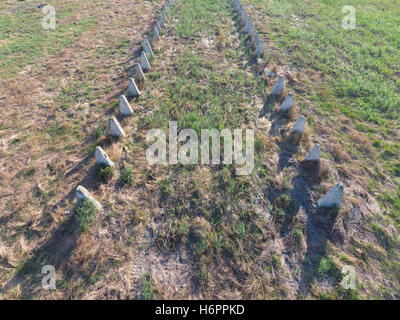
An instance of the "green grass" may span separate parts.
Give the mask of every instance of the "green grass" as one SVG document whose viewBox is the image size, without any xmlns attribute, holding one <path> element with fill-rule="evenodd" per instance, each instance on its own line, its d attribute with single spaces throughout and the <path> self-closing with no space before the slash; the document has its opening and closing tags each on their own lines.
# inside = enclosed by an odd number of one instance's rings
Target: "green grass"
<svg viewBox="0 0 400 320">
<path fill-rule="evenodd" d="M 98 210 L 94 203 L 93 202 L 89 200 L 85 200 L 77 206 L 76 213 L 76 218 L 80 231 L 87 231 L 95 220 L 95 215 Z"/>
<path fill-rule="evenodd" d="M 63 48 L 70 45 L 86 30 L 95 25 L 96 20 L 93 16 L 82 19 L 72 23 L 67 22 L 69 18 L 73 17 L 79 9 L 79 3 L 69 3 L 61 5 L 62 1 L 56 1 L 51 3 L 56 9 L 56 30 L 46 30 L 42 28 L 42 20 L 44 16 L 40 10 L 35 7 L 23 6 L 11 13 L 5 14 L 2 13 L 0 17 L 0 42 L 5 43 L 0 46 L 0 77 L 6 79 L 15 75 L 23 69 L 26 65 L 31 64 L 38 58 L 45 56 L 49 57 L 54 56 Z"/>
<path fill-rule="evenodd" d="M 279 48 L 287 64 L 291 64 L 303 72 L 307 72 L 307 67 L 324 73 L 324 81 L 316 85 L 313 97 L 314 105 L 323 107 L 327 105 L 336 109 L 340 109 L 349 116 L 377 123 L 382 123 L 388 119 L 399 118 L 400 100 L 399 90 L 400 78 L 394 74 L 400 70 L 400 46 L 398 17 L 400 13 L 400 2 L 391 0 L 375 1 L 356 0 L 351 3 L 356 9 L 356 30 L 344 30 L 341 25 L 343 17 L 342 7 L 349 4 L 345 0 L 331 1 L 301 1 L 245 0 L 244 3 L 250 3 L 267 14 L 266 20 L 272 32 L 267 34 Z"/>
<path fill-rule="evenodd" d="M 110 166 L 102 165 L 97 164 L 95 167 L 95 173 L 99 180 L 100 180 L 106 183 L 110 182 L 113 177 L 115 173 L 115 172 L 114 168 Z"/>
<path fill-rule="evenodd" d="M 134 182 L 133 173 L 132 174 L 132 169 L 126 166 L 125 166 L 121 169 L 120 176 L 120 182 L 124 185 L 130 185 L 132 186 Z"/>
<path fill-rule="evenodd" d="M 154 285 L 154 281 L 153 281 L 151 272 L 148 272 L 141 277 L 142 291 L 143 296 L 145 300 L 155 300 L 156 298 L 155 290 Z"/>
</svg>

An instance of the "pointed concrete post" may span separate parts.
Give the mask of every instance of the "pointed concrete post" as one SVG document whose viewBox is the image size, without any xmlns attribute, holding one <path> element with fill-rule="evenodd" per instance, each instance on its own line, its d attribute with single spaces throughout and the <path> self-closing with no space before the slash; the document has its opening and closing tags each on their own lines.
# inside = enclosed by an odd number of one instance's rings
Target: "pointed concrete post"
<svg viewBox="0 0 400 320">
<path fill-rule="evenodd" d="M 138 97 L 140 96 L 140 92 L 133 78 L 130 78 L 129 80 L 128 87 L 128 91 L 127 96 L 130 97 Z"/>
<path fill-rule="evenodd" d="M 307 155 L 304 160 L 305 161 L 320 161 L 321 153 L 321 148 L 319 144 L 317 144 L 313 146 L 313 147 Z"/>
<path fill-rule="evenodd" d="M 325 208 L 329 209 L 337 207 L 335 208 L 339 209 L 341 207 L 343 195 L 344 190 L 343 183 L 339 182 L 341 183 L 336 184 L 333 188 L 329 190 L 327 194 L 320 199 L 317 203 L 319 208 Z"/>
<path fill-rule="evenodd" d="M 160 27 L 163 28 L 164 26 L 164 15 L 161 15 L 158 20 Z"/>
<path fill-rule="evenodd" d="M 143 71 L 146 72 L 150 71 L 151 67 L 146 54 L 143 50 L 140 58 L 140 64 Z"/>
<path fill-rule="evenodd" d="M 145 38 L 142 43 L 142 46 L 145 53 L 149 56 L 153 56 L 154 54 L 152 50 L 149 42 L 147 38 Z"/>
<path fill-rule="evenodd" d="M 284 91 L 284 82 L 283 77 L 279 77 L 275 83 L 271 93 L 271 96 L 278 97 L 282 95 Z"/>
<path fill-rule="evenodd" d="M 157 30 L 160 35 L 162 31 L 161 29 L 161 26 L 158 20 L 157 19 L 155 26 L 155 27 Z"/>
<path fill-rule="evenodd" d="M 258 33 L 255 33 L 255 34 L 251 43 L 252 48 L 254 48 L 255 49 L 260 40 L 259 37 Z"/>
<path fill-rule="evenodd" d="M 134 78 L 136 80 L 141 81 L 145 81 L 146 79 L 146 78 L 141 67 L 139 63 L 136 63 L 133 68 Z"/>
<path fill-rule="evenodd" d="M 125 137 L 126 135 L 120 124 L 116 118 L 114 117 L 116 116 L 112 116 L 110 119 L 109 125 L 110 133 L 111 136 L 119 138 L 121 137 Z"/>
<path fill-rule="evenodd" d="M 295 123 L 290 133 L 298 136 L 302 136 L 304 134 L 306 125 L 306 118 L 303 116 L 301 116 Z"/>
<path fill-rule="evenodd" d="M 121 115 L 125 116 L 129 116 L 133 115 L 133 111 L 128 101 L 124 95 L 121 95 L 120 100 L 120 111 Z"/>
<path fill-rule="evenodd" d="M 159 30 L 158 32 L 156 25 L 153 30 L 152 37 L 152 38 L 154 41 L 158 41 L 160 38 Z"/>
<path fill-rule="evenodd" d="M 264 50 L 263 43 L 260 39 L 260 42 L 259 40 L 256 46 L 255 55 L 255 57 L 259 58 L 257 57 L 262 57 L 264 54 Z"/>
<path fill-rule="evenodd" d="M 93 197 L 88 191 L 87 189 L 80 185 L 79 185 L 76 190 L 76 196 L 78 203 L 79 204 L 86 200 L 88 200 L 92 202 L 96 207 L 99 210 L 103 209 L 102 208 L 101 204 L 96 200 Z"/>
<path fill-rule="evenodd" d="M 302 168 L 310 172 L 310 171 L 314 172 L 318 172 L 320 171 L 320 167 L 321 149 L 319 144 L 317 144 L 313 146 L 313 147 L 302 162 L 301 163 Z"/>
<path fill-rule="evenodd" d="M 113 167 L 115 167 L 115 165 L 114 163 L 109 157 L 103 149 L 99 146 L 97 146 L 95 150 L 95 152 L 96 164 L 101 165 Z"/>
<path fill-rule="evenodd" d="M 293 98 L 291 94 L 288 94 L 285 98 L 281 105 L 280 110 L 281 113 L 287 115 L 289 114 L 291 109 L 292 109 L 293 105 Z"/>
</svg>

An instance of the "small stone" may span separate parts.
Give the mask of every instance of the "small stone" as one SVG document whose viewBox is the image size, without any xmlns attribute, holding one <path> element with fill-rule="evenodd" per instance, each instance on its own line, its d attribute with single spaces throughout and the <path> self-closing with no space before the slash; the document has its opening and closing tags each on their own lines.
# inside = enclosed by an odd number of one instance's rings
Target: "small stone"
<svg viewBox="0 0 400 320">
<path fill-rule="evenodd" d="M 293 106 L 293 98 L 291 94 L 288 94 L 285 98 L 281 105 L 280 110 L 281 113 L 289 113 L 290 110 Z"/>
<path fill-rule="evenodd" d="M 319 208 L 325 208 L 329 209 L 331 208 L 335 208 L 335 207 L 339 209 L 341 207 L 343 195 L 344 188 L 342 183 L 337 183 L 333 188 L 329 190 L 327 194 L 320 199 L 317 203 Z"/>
<path fill-rule="evenodd" d="M 109 157 L 103 149 L 99 146 L 97 146 L 95 150 L 96 164 L 101 165 L 113 167 L 115 167 L 115 165 L 114 163 Z"/>
<path fill-rule="evenodd" d="M 151 66 L 148 60 L 146 53 L 143 50 L 140 58 L 140 63 L 141 67 L 144 72 L 148 72 L 151 68 Z"/>
<path fill-rule="evenodd" d="M 303 135 L 305 131 L 306 122 L 306 118 L 303 116 L 301 116 L 295 123 L 291 131 L 292 134 L 301 135 Z"/>
<path fill-rule="evenodd" d="M 128 101 L 124 95 L 121 95 L 120 100 L 120 111 L 121 115 L 125 116 L 129 116 L 133 115 L 133 111 Z"/>
<path fill-rule="evenodd" d="M 275 83 L 275 84 L 272 90 L 271 95 L 275 97 L 278 97 L 282 95 L 284 90 L 284 81 L 282 77 L 279 77 Z"/>
<path fill-rule="evenodd" d="M 82 186 L 78 186 L 76 190 L 76 196 L 78 203 L 79 204 L 84 201 L 87 200 L 91 201 L 96 207 L 99 210 L 103 209 L 102 208 L 101 204 L 91 196 L 87 189 Z"/>
<path fill-rule="evenodd" d="M 208 39 L 204 38 L 202 38 L 201 41 L 201 45 L 204 49 L 208 49 L 210 48 L 210 44 Z"/>
<path fill-rule="evenodd" d="M 319 144 L 316 144 L 310 151 L 305 158 L 304 161 L 319 161 L 321 156 L 321 149 Z"/>
<path fill-rule="evenodd" d="M 136 63 L 133 67 L 133 69 L 134 79 L 138 81 L 146 81 L 146 78 L 141 67 L 139 63 Z"/>
<path fill-rule="evenodd" d="M 154 54 L 152 50 L 151 46 L 147 38 L 145 38 L 142 43 L 142 46 L 145 53 L 150 56 L 153 56 Z"/>
<path fill-rule="evenodd" d="M 133 78 L 130 78 L 129 80 L 128 87 L 128 91 L 127 96 L 130 97 L 136 97 L 140 96 L 140 92 Z"/>
<path fill-rule="evenodd" d="M 116 137 L 125 137 L 126 135 L 120 124 L 116 118 L 114 117 L 116 116 L 112 116 L 110 120 L 109 127 L 110 125 L 110 135 Z"/>
</svg>

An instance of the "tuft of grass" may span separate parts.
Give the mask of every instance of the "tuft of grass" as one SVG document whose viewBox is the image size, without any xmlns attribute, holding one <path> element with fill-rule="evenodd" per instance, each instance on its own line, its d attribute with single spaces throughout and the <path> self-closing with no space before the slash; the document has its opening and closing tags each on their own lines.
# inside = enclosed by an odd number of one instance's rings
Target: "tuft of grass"
<svg viewBox="0 0 400 320">
<path fill-rule="evenodd" d="M 77 213 L 76 218 L 79 228 L 81 232 L 87 231 L 95 219 L 95 215 L 97 211 L 97 208 L 93 202 L 89 200 L 86 200 L 81 202 L 78 206 L 76 210 Z"/>
<path fill-rule="evenodd" d="M 156 300 L 155 290 L 154 285 L 154 281 L 153 281 L 151 272 L 148 272 L 141 277 L 142 291 L 143 296 L 145 300 Z"/>
<path fill-rule="evenodd" d="M 120 176 L 120 180 L 121 184 L 125 185 L 129 185 L 132 186 L 134 182 L 133 176 L 132 169 L 126 166 L 125 166 L 121 169 Z"/>
<path fill-rule="evenodd" d="M 95 171 L 95 173 L 99 180 L 106 183 L 110 182 L 114 175 L 115 171 L 113 167 L 109 166 L 102 165 L 96 164 Z"/>
</svg>

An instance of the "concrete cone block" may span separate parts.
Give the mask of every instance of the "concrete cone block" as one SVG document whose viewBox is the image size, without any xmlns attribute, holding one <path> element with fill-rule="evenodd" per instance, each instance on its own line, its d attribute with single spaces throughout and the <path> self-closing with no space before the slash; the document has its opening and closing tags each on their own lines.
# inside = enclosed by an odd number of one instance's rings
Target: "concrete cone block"
<svg viewBox="0 0 400 320">
<path fill-rule="evenodd" d="M 124 95 L 123 94 L 120 98 L 120 111 L 121 115 L 125 116 L 129 116 L 133 115 L 133 111 L 128 101 Z"/>
<path fill-rule="evenodd" d="M 140 64 L 138 63 L 137 63 L 133 66 L 133 70 L 134 78 L 135 80 L 144 82 L 146 79 L 146 78 Z"/>
<path fill-rule="evenodd" d="M 109 157 L 103 149 L 99 146 L 97 146 L 95 150 L 95 152 L 96 164 L 106 166 L 115 167 L 115 165 L 114 163 Z"/>
<path fill-rule="evenodd" d="M 327 194 L 320 199 L 317 204 L 319 208 L 324 208 L 328 209 L 335 208 L 340 209 L 342 203 L 344 188 L 342 183 L 339 183 L 329 190 Z"/>
<path fill-rule="evenodd" d="M 103 209 L 102 208 L 101 204 L 96 200 L 93 197 L 88 191 L 87 189 L 82 186 L 78 186 L 76 190 L 76 196 L 78 203 L 79 204 L 86 200 L 88 200 L 92 202 L 96 207 L 99 210 Z"/>
<path fill-rule="evenodd" d="M 283 94 L 284 90 L 284 82 L 283 77 L 279 77 L 275 83 L 270 96 L 279 97 Z"/>
<path fill-rule="evenodd" d="M 132 78 L 129 79 L 128 87 L 128 91 L 127 96 L 130 97 L 138 97 L 140 96 L 140 92 L 136 84 L 134 79 Z"/>
<path fill-rule="evenodd" d="M 151 66 L 147 57 L 146 53 L 143 50 L 140 58 L 140 64 L 143 71 L 146 72 L 150 71 L 151 67 Z"/>
<path fill-rule="evenodd" d="M 158 41 L 160 39 L 160 35 L 158 30 L 156 26 L 155 26 L 153 30 L 152 37 L 153 41 Z"/>
<path fill-rule="evenodd" d="M 117 138 L 125 137 L 126 135 L 120 124 L 116 118 L 114 117 L 116 116 L 112 116 L 110 119 L 109 125 L 110 131 L 110 135 L 114 137 L 119 137 Z"/>
<path fill-rule="evenodd" d="M 149 56 L 153 56 L 154 54 L 152 50 L 151 46 L 147 38 L 145 38 L 142 43 L 143 51 Z"/>
<path fill-rule="evenodd" d="M 284 114 L 288 114 L 292 108 L 293 106 L 293 98 L 291 94 L 288 94 L 285 98 L 281 105 L 280 110 L 280 112 Z"/>
<path fill-rule="evenodd" d="M 291 131 L 291 134 L 298 136 L 302 136 L 304 134 L 306 125 L 306 118 L 303 116 L 301 116 L 295 123 Z"/>
</svg>

